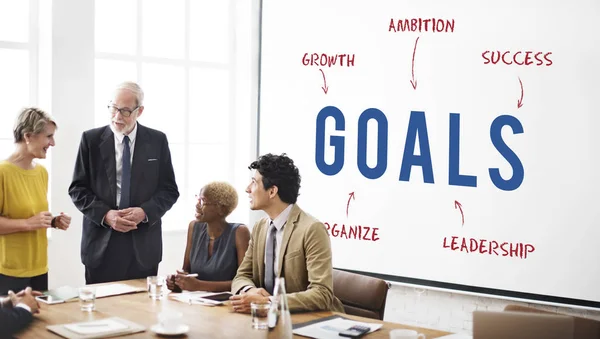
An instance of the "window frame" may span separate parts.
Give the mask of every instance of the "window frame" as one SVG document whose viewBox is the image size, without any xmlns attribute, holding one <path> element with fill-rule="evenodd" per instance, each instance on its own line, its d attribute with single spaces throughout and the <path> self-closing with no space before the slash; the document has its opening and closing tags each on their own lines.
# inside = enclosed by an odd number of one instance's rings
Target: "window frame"
<svg viewBox="0 0 600 339">
<path fill-rule="evenodd" d="M 228 2 L 227 14 L 230 29 L 228 31 L 228 59 L 224 62 L 211 62 L 192 60 L 190 51 L 191 41 L 191 0 L 184 0 L 184 57 L 179 59 L 149 56 L 143 55 L 143 42 L 144 38 L 143 25 L 143 0 L 136 0 L 136 30 L 135 37 L 136 45 L 134 54 L 126 53 L 102 52 L 97 50 L 97 45 L 94 51 L 94 65 L 99 60 L 112 61 L 131 62 L 135 64 L 138 84 L 144 89 L 144 80 L 143 65 L 147 63 L 182 67 L 184 71 L 184 114 L 182 131 L 183 137 L 183 142 L 168 141 L 172 152 L 174 146 L 183 148 L 183 170 L 178 170 L 183 174 L 183 178 L 176 176 L 180 197 L 174 206 L 163 218 L 163 231 L 175 232 L 187 229 L 188 223 L 193 217 L 193 209 L 194 197 L 201 187 L 190 187 L 190 160 L 192 156 L 189 149 L 203 145 L 212 146 L 217 145 L 224 146 L 228 151 L 226 155 L 227 181 L 233 184 L 235 180 L 235 166 L 236 126 L 232 123 L 228 124 L 228 140 L 224 142 L 191 142 L 189 128 L 191 109 L 190 101 L 193 97 L 191 91 L 190 78 L 193 69 L 204 69 L 227 70 L 229 79 L 228 83 L 227 96 L 229 105 L 227 111 L 229 121 L 235 121 L 236 59 L 236 20 L 236 5 L 235 0 L 223 0 Z M 188 217 L 176 217 L 189 208 Z M 101 98 L 95 97 L 95 103 L 101 102 Z M 97 115 L 94 118 L 96 122 L 100 120 Z M 213 178 L 207 178 L 207 182 L 213 180 Z"/>
<path fill-rule="evenodd" d="M 28 37 L 27 42 L 20 42 L 0 40 L 0 50 L 8 50 L 27 51 L 29 58 L 29 77 L 28 102 L 22 104 L 23 107 L 28 106 L 35 106 L 40 108 L 49 113 L 52 107 L 51 92 L 51 69 L 52 65 L 51 60 L 52 45 L 51 41 L 52 33 L 52 0 L 28 0 Z M 36 161 L 43 165 L 48 172 L 48 189 L 47 193 L 49 210 L 52 210 L 51 187 L 52 187 L 51 172 L 52 153 L 50 151 L 45 159 Z M 7 116 L 2 120 L 12 125 L 18 112 L 6 112 Z M 0 142 L 7 142 L 12 145 L 14 141 L 12 135 L 8 137 L 0 137 Z M 51 237 L 51 229 L 47 229 L 47 233 L 49 240 Z"/>
</svg>

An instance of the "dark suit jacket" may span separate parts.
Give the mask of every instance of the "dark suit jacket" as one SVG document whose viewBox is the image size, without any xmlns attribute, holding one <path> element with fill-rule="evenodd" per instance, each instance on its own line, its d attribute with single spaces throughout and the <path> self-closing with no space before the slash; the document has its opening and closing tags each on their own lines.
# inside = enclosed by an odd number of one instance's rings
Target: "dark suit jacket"
<svg viewBox="0 0 600 339">
<path fill-rule="evenodd" d="M 0 338 L 9 338 L 16 332 L 26 327 L 32 321 L 33 315 L 28 311 L 22 308 L 18 307 L 12 308 L 0 308 Z"/>
<path fill-rule="evenodd" d="M 81 139 L 72 182 L 69 188 L 69 193 L 74 204 L 84 214 L 81 244 L 81 262 L 87 267 L 94 268 L 100 265 L 106 248 L 113 231 L 102 223 L 105 214 L 112 209 L 118 209 L 116 198 L 116 168 L 114 135 L 109 125 L 84 132 Z M 138 229 L 132 231 L 134 250 L 138 262 L 143 269 L 150 269 L 158 265 L 162 258 L 162 239 L 161 218 L 177 200 L 179 196 L 166 135 L 159 131 L 142 126 L 138 123 L 131 170 L 131 183 L 130 202 L 132 207 L 141 207 L 147 215 L 148 222 L 139 224 Z"/>
</svg>

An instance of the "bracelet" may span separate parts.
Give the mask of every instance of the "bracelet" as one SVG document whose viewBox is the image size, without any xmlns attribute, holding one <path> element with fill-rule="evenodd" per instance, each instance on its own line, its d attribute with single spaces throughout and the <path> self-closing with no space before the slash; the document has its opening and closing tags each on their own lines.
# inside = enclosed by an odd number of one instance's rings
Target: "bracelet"
<svg viewBox="0 0 600 339">
<path fill-rule="evenodd" d="M 52 228 L 56 228 L 56 223 L 55 225 L 56 217 L 53 217 L 51 221 L 51 226 Z"/>
</svg>

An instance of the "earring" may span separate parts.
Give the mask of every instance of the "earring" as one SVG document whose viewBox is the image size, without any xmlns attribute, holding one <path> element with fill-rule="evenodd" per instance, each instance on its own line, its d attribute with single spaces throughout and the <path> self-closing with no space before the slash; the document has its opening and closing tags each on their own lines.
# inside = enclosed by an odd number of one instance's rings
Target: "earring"
<svg viewBox="0 0 600 339">
<path fill-rule="evenodd" d="M 26 141 L 26 144 L 29 144 L 29 141 Z"/>
</svg>

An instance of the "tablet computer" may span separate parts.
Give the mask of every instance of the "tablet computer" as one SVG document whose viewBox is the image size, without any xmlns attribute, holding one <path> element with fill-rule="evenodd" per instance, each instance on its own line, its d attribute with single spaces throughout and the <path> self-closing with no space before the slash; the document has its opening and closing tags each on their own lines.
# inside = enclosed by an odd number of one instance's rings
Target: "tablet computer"
<svg viewBox="0 0 600 339">
<path fill-rule="evenodd" d="M 207 303 L 216 305 L 221 304 L 229 300 L 229 299 L 233 294 L 229 292 L 219 292 L 215 293 L 210 293 L 197 296 L 194 297 L 196 300 Z"/>
</svg>

